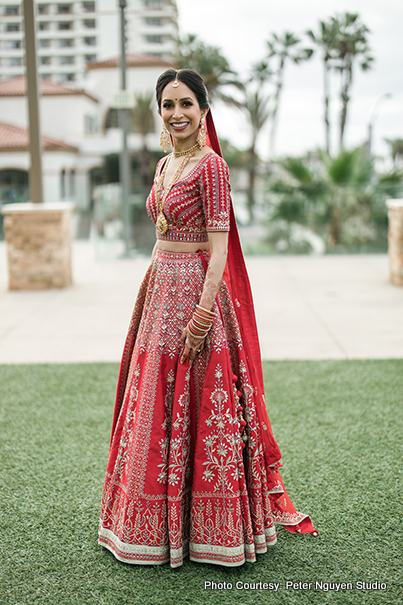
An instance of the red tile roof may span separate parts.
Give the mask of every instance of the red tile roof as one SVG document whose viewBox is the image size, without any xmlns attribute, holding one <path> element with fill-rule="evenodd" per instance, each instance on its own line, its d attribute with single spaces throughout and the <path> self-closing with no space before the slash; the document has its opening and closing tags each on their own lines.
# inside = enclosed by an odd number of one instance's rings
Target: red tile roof
<svg viewBox="0 0 403 605">
<path fill-rule="evenodd" d="M 173 63 L 159 57 L 151 55 L 144 55 L 128 54 L 126 57 L 127 67 L 175 67 Z M 115 57 L 113 58 L 101 61 L 87 62 L 87 70 L 107 68 L 115 68 L 119 66 L 119 58 Z"/>
<path fill-rule="evenodd" d="M 86 96 L 92 100 L 98 102 L 96 98 L 82 90 L 72 88 L 47 80 L 40 80 L 40 96 L 61 96 L 82 95 Z M 0 97 L 5 97 L 26 96 L 26 76 L 18 76 L 11 79 L 0 82 Z"/>
<path fill-rule="evenodd" d="M 0 122 L 0 152 L 22 152 L 28 150 L 29 137 L 28 130 Z M 78 148 L 68 144 L 58 139 L 56 139 L 43 135 L 42 138 L 43 151 L 65 151 L 74 153 L 78 152 Z"/>
</svg>

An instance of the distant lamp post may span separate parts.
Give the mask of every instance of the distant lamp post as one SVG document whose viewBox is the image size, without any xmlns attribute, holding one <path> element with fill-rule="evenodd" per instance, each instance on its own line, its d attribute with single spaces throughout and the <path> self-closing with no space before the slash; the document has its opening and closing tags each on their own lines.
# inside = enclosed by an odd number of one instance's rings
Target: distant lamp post
<svg viewBox="0 0 403 605">
<path fill-rule="evenodd" d="M 119 114 L 119 125 L 122 131 L 122 148 L 120 156 L 120 177 L 122 193 L 123 216 L 124 228 L 125 254 L 126 258 L 130 256 L 130 213 L 129 204 L 130 182 L 130 162 L 127 142 L 129 126 L 128 111 L 127 107 L 122 107 L 118 110 Z M 121 80 L 121 90 L 125 92 L 127 88 L 126 73 L 126 60 L 125 9 L 127 5 L 126 0 L 119 0 L 120 14 L 121 44 L 120 62 Z"/>
<path fill-rule="evenodd" d="M 386 100 L 392 97 L 392 93 L 385 93 L 379 97 L 374 106 L 368 125 L 367 155 L 369 161 L 372 157 L 373 130 L 376 121 L 379 116 L 382 107 Z"/>
</svg>

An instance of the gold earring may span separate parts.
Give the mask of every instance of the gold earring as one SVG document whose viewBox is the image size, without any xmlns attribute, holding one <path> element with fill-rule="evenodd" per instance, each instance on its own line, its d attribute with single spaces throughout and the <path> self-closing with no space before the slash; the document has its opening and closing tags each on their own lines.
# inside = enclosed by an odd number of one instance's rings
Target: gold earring
<svg viewBox="0 0 403 605">
<path fill-rule="evenodd" d="M 166 154 L 171 145 L 171 141 L 169 133 L 167 129 L 163 125 L 162 130 L 160 136 L 160 145 Z"/>
<path fill-rule="evenodd" d="M 204 127 L 203 122 L 201 122 L 199 127 L 199 131 L 197 137 L 197 143 L 200 149 L 201 149 L 206 145 L 206 141 L 207 133 Z"/>
</svg>

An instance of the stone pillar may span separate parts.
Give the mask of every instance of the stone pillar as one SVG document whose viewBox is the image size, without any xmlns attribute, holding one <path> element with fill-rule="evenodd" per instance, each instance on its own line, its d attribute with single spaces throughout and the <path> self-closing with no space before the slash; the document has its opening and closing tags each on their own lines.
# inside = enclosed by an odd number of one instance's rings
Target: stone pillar
<svg viewBox="0 0 403 605">
<path fill-rule="evenodd" d="M 3 205 L 2 212 L 4 216 L 4 229 L 7 251 L 10 290 L 30 290 L 66 287 L 72 285 L 71 250 L 71 232 L 70 227 L 73 204 L 66 202 L 58 203 L 18 203 Z"/>
<path fill-rule="evenodd" d="M 386 202 L 388 209 L 389 228 L 388 231 L 388 248 L 390 264 L 390 280 L 394 285 L 403 286 L 403 199 L 391 199 Z"/>
</svg>

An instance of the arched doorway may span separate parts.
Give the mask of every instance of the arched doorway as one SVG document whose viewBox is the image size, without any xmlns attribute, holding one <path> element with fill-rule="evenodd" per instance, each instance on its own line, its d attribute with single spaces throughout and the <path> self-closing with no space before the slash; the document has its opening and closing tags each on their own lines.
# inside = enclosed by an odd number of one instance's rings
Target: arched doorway
<svg viewBox="0 0 403 605">
<path fill-rule="evenodd" d="M 17 203 L 29 201 L 29 177 L 27 171 L 18 169 L 4 169 L 0 171 L 0 201 L 2 205 L 9 203 Z"/>
</svg>

